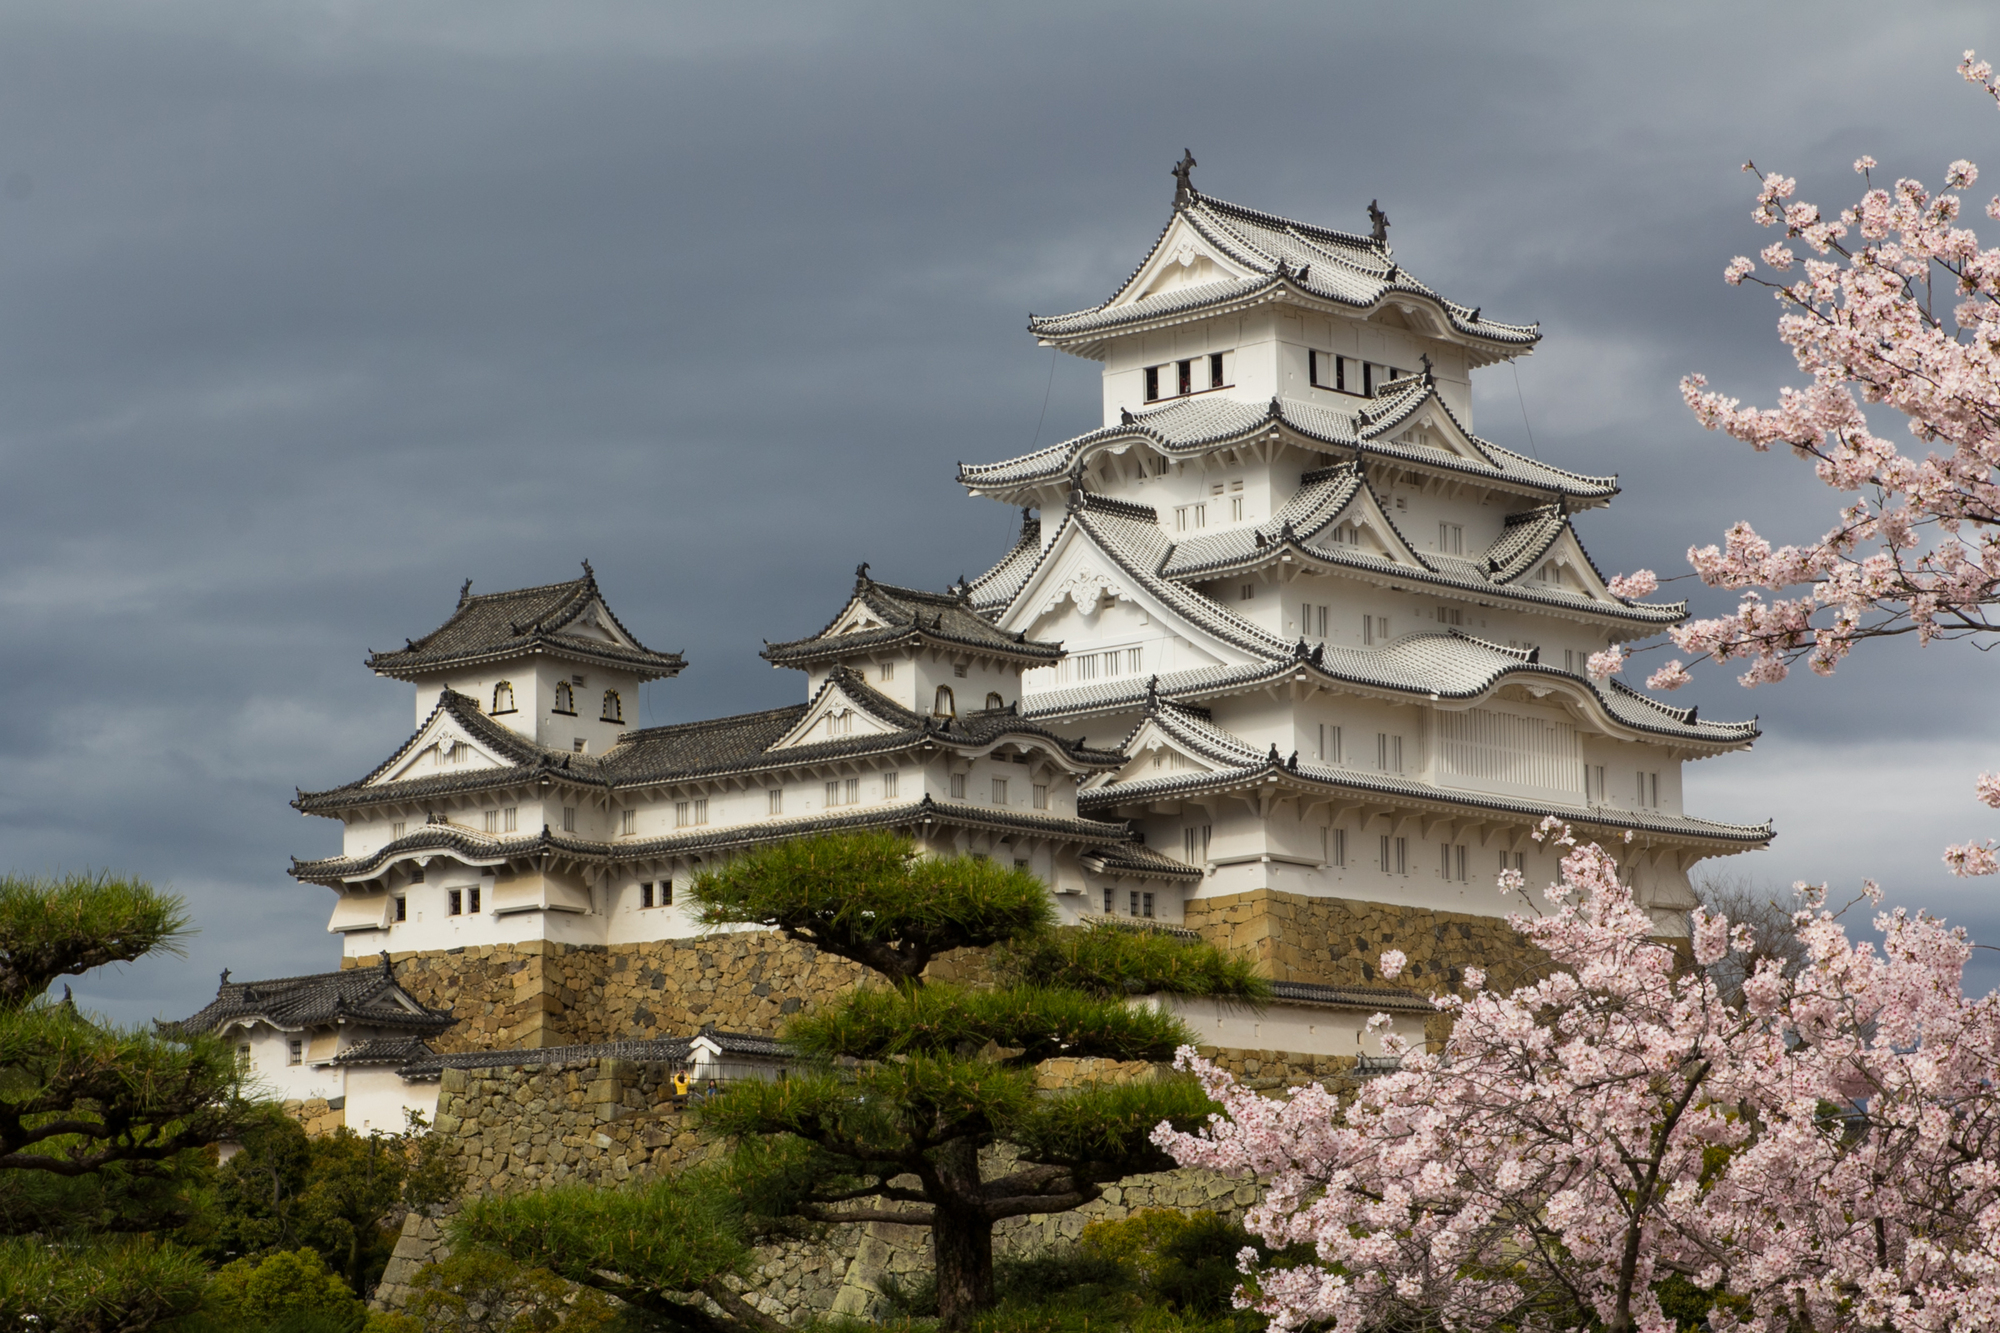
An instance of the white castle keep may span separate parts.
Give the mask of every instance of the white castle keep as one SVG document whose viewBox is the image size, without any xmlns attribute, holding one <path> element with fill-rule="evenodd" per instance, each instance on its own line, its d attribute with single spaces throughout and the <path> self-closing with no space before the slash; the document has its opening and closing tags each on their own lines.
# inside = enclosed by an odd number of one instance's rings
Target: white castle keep
<svg viewBox="0 0 2000 1333">
<path fill-rule="evenodd" d="M 1494 918 L 1510 910 L 1493 881 L 1507 867 L 1546 883 L 1556 856 L 1530 835 L 1550 815 L 1616 848 L 1630 882 L 1665 934 L 1683 933 L 1693 863 L 1767 845 L 1771 826 L 1713 822 L 1683 810 L 1682 764 L 1750 746 L 1755 724 L 1711 721 L 1585 673 L 1589 655 L 1680 621 L 1685 607 L 1616 597 L 1580 542 L 1575 520 L 1617 496 L 1616 478 L 1574 474 L 1498 447 L 1473 433 L 1471 373 L 1532 351 L 1540 333 L 1443 298 L 1400 267 L 1374 206 L 1373 236 L 1324 229 L 1221 202 L 1192 188 L 1185 163 L 1168 224 L 1128 279 L 1099 307 L 1029 323 L 1040 343 L 1103 364 L 1103 424 L 1029 456 L 960 470 L 968 492 L 1024 509 L 1020 542 L 979 578 L 936 592 L 888 586 L 860 571 L 851 597 L 816 635 L 765 647 L 769 662 L 805 673 L 805 702 L 742 716 L 640 729 L 628 719 L 641 682 L 675 676 L 683 659 L 645 647 L 613 614 L 594 579 L 461 598 L 443 626 L 368 664 L 416 687 L 416 733 L 358 782 L 298 796 L 299 810 L 342 822 L 342 854 L 293 864 L 293 875 L 334 893 L 330 924 L 351 959 L 533 941 L 610 946 L 698 934 L 684 903 L 688 876 L 737 850 L 827 829 L 896 828 L 931 850 L 1008 860 L 1044 878 L 1064 920 L 1200 921 L 1203 900 L 1274 894 Z"/>
</svg>

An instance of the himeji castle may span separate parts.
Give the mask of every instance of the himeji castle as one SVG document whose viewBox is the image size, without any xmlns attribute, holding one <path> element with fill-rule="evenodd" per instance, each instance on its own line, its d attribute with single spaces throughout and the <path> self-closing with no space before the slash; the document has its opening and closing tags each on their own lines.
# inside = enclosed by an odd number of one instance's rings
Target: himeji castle
<svg viewBox="0 0 2000 1333">
<path fill-rule="evenodd" d="M 1401 266 L 1374 205 L 1371 233 L 1326 229 L 1222 202 L 1196 190 L 1185 158 L 1165 229 L 1102 305 L 1029 323 L 1040 344 L 1102 364 L 1102 424 L 1027 456 L 960 469 L 968 493 L 1022 509 L 1020 540 L 980 577 L 928 592 L 877 582 L 862 564 L 848 598 L 816 633 L 765 646 L 766 660 L 804 675 L 800 701 L 753 714 L 648 728 L 631 725 L 639 685 L 680 673 L 682 657 L 645 646 L 612 611 L 595 575 L 520 591 L 461 594 L 443 625 L 367 664 L 415 689 L 415 730 L 373 773 L 295 803 L 343 826 L 341 854 L 294 863 L 294 876 L 333 891 L 330 923 L 351 962 L 552 947 L 627 952 L 700 934 L 684 900 L 689 876 L 738 850 L 828 829 L 901 829 L 930 851 L 1001 858 L 1041 876 L 1066 921 L 1137 920 L 1198 930 L 1266 961 L 1285 999 L 1339 1006 L 1337 987 L 1373 980 L 1377 951 L 1409 934 L 1416 984 L 1445 980 L 1505 930 L 1499 871 L 1552 880 L 1557 858 L 1532 833 L 1550 815 L 1607 844 L 1664 935 L 1682 933 L 1697 861 L 1765 846 L 1770 825 L 1717 822 L 1683 809 L 1682 765 L 1749 747 L 1755 723 L 1711 721 L 1586 672 L 1586 658 L 1682 620 L 1685 607 L 1617 597 L 1583 546 L 1578 521 L 1618 496 L 1616 478 L 1571 472 L 1501 448 L 1474 432 L 1471 374 L 1532 351 L 1541 333 L 1439 295 Z M 1289 1050 L 1361 1049 L 1354 1023 L 1332 1047 L 1295 1013 Z M 530 1045 L 580 1030 L 529 1015 L 508 1031 Z"/>
</svg>

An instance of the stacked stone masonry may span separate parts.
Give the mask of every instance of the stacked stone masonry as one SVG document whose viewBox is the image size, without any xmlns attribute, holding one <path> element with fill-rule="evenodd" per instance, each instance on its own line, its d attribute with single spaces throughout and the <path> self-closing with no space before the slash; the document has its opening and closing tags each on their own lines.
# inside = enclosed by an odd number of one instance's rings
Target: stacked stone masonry
<svg viewBox="0 0 2000 1333">
<path fill-rule="evenodd" d="M 604 1186 L 645 1179 L 704 1160 L 722 1149 L 694 1131 L 689 1110 L 671 1094 L 672 1066 L 593 1058 L 573 1064 L 444 1070 L 434 1127 L 465 1169 L 469 1193 L 544 1187 L 567 1180 Z M 746 1297 L 766 1312 L 792 1323 L 828 1312 L 872 1319 L 887 1309 L 882 1290 L 886 1278 L 911 1279 L 929 1269 L 928 1234 L 922 1228 L 874 1224 L 834 1227 L 817 1243 L 791 1241 L 759 1248 L 757 1269 L 745 1284 Z M 1257 1199 L 1254 1184 L 1206 1172 L 1174 1171 L 1131 1177 L 1106 1188 L 1103 1197 L 1077 1212 L 1011 1219 L 995 1235 L 1003 1253 L 1025 1253 L 1075 1239 L 1086 1224 L 1157 1206 L 1238 1214 Z M 374 1297 L 379 1308 L 396 1309 L 406 1300 L 418 1270 L 447 1251 L 442 1220 L 412 1214 Z M 1159 1071 L 1151 1065 L 1072 1061 L 1042 1071 L 1047 1087 L 1156 1077 Z M 1214 1052 L 1239 1067 L 1271 1053 Z"/>
</svg>

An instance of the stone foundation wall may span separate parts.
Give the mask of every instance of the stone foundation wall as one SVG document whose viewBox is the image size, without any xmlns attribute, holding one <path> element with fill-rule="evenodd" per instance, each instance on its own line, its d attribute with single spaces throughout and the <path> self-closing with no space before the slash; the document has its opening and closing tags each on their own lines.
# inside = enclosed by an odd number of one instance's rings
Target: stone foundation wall
<svg viewBox="0 0 2000 1333">
<path fill-rule="evenodd" d="M 1381 984 L 1377 964 L 1382 951 L 1399 948 L 1410 960 L 1397 984 L 1419 989 L 1429 986 L 1457 989 L 1466 965 L 1484 968 L 1491 987 L 1512 989 L 1549 962 L 1545 953 L 1528 943 L 1502 918 L 1258 889 L 1246 893 L 1191 900 L 1186 905 L 1186 925 L 1228 951 L 1256 959 L 1272 980 L 1354 985 Z"/>
<path fill-rule="evenodd" d="M 317 1137 L 333 1133 L 335 1129 L 345 1127 L 345 1097 L 340 1097 L 330 1100 L 316 1097 L 308 1100 L 289 1099 L 280 1103 L 283 1113 L 299 1121 L 309 1137 Z"/>
<path fill-rule="evenodd" d="M 398 982 L 429 1005 L 451 1010 L 460 1021 L 432 1044 L 444 1052 L 565 1045 L 690 1035 L 706 1023 L 728 1030 L 774 1036 L 786 1017 L 854 986 L 865 973 L 857 965 L 767 932 L 742 932 L 697 939 L 665 940 L 613 946 L 574 946 L 546 941 L 410 953 L 391 958 Z"/>
<path fill-rule="evenodd" d="M 673 1101 L 670 1066 L 593 1058 L 573 1064 L 444 1070 L 434 1126 L 465 1169 L 468 1193 L 545 1187 L 568 1180 L 605 1186 L 653 1176 L 701 1161 L 722 1148 L 692 1131 L 686 1108 Z M 758 1269 L 746 1286 L 746 1298 L 775 1317 L 794 1323 L 829 1313 L 872 1319 L 887 1310 L 881 1287 L 888 1278 L 912 1279 L 930 1269 L 928 1232 L 921 1228 L 879 1224 L 834 1227 L 817 1243 L 791 1241 L 759 1248 Z M 1235 1216 L 1257 1199 L 1255 1184 L 1202 1171 L 1175 1171 L 1131 1177 L 1107 1188 L 1102 1198 L 1075 1212 L 1010 1219 L 995 1230 L 1001 1253 L 1025 1253 L 1075 1239 L 1091 1220 L 1121 1218 L 1144 1208 L 1208 1209 Z M 421 1266 L 447 1253 L 443 1222 L 411 1214 L 374 1299 L 379 1308 L 398 1308 Z M 1106 1061 L 1068 1061 L 1044 1072 L 1047 1086 L 1071 1086 L 1094 1079 L 1122 1082 L 1157 1076 L 1158 1066 Z M 1217 1052 L 1224 1059 L 1245 1060 L 1244 1053 Z"/>
</svg>

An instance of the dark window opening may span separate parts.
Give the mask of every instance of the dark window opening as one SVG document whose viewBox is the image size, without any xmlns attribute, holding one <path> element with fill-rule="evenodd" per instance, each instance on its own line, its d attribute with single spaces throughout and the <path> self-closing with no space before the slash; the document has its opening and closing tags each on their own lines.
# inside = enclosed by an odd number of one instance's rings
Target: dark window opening
<svg viewBox="0 0 2000 1333">
<path fill-rule="evenodd" d="M 394 909 L 393 920 L 399 923 L 407 921 L 407 898 L 398 895 L 394 900 Z"/>
<path fill-rule="evenodd" d="M 1362 392 L 1364 396 L 1373 396 L 1374 390 L 1374 374 L 1375 368 L 1374 364 L 1364 362 L 1362 368 Z"/>
<path fill-rule="evenodd" d="M 1183 396 L 1192 393 L 1193 389 L 1192 361 L 1183 360 L 1177 363 L 1178 393 Z"/>
<path fill-rule="evenodd" d="M 1223 356 L 1220 352 L 1209 355 L 1210 388 L 1224 387 L 1224 371 Z"/>
<path fill-rule="evenodd" d="M 481 889 L 478 885 L 467 889 L 468 911 L 475 914 L 481 910 Z"/>
<path fill-rule="evenodd" d="M 455 916 L 463 914 L 462 892 L 456 888 L 447 892 L 447 907 L 448 915 Z"/>
<path fill-rule="evenodd" d="M 640 907 L 645 908 L 650 908 L 654 906 L 653 896 L 654 886 L 652 882 L 641 882 L 640 887 Z"/>
<path fill-rule="evenodd" d="M 935 716 L 947 718 L 955 717 L 955 701 L 953 692 L 949 686 L 939 685 L 936 690 L 933 712 Z"/>
<path fill-rule="evenodd" d="M 1145 399 L 1149 402 L 1158 400 L 1160 396 L 1159 387 L 1159 366 L 1145 368 Z"/>
</svg>

